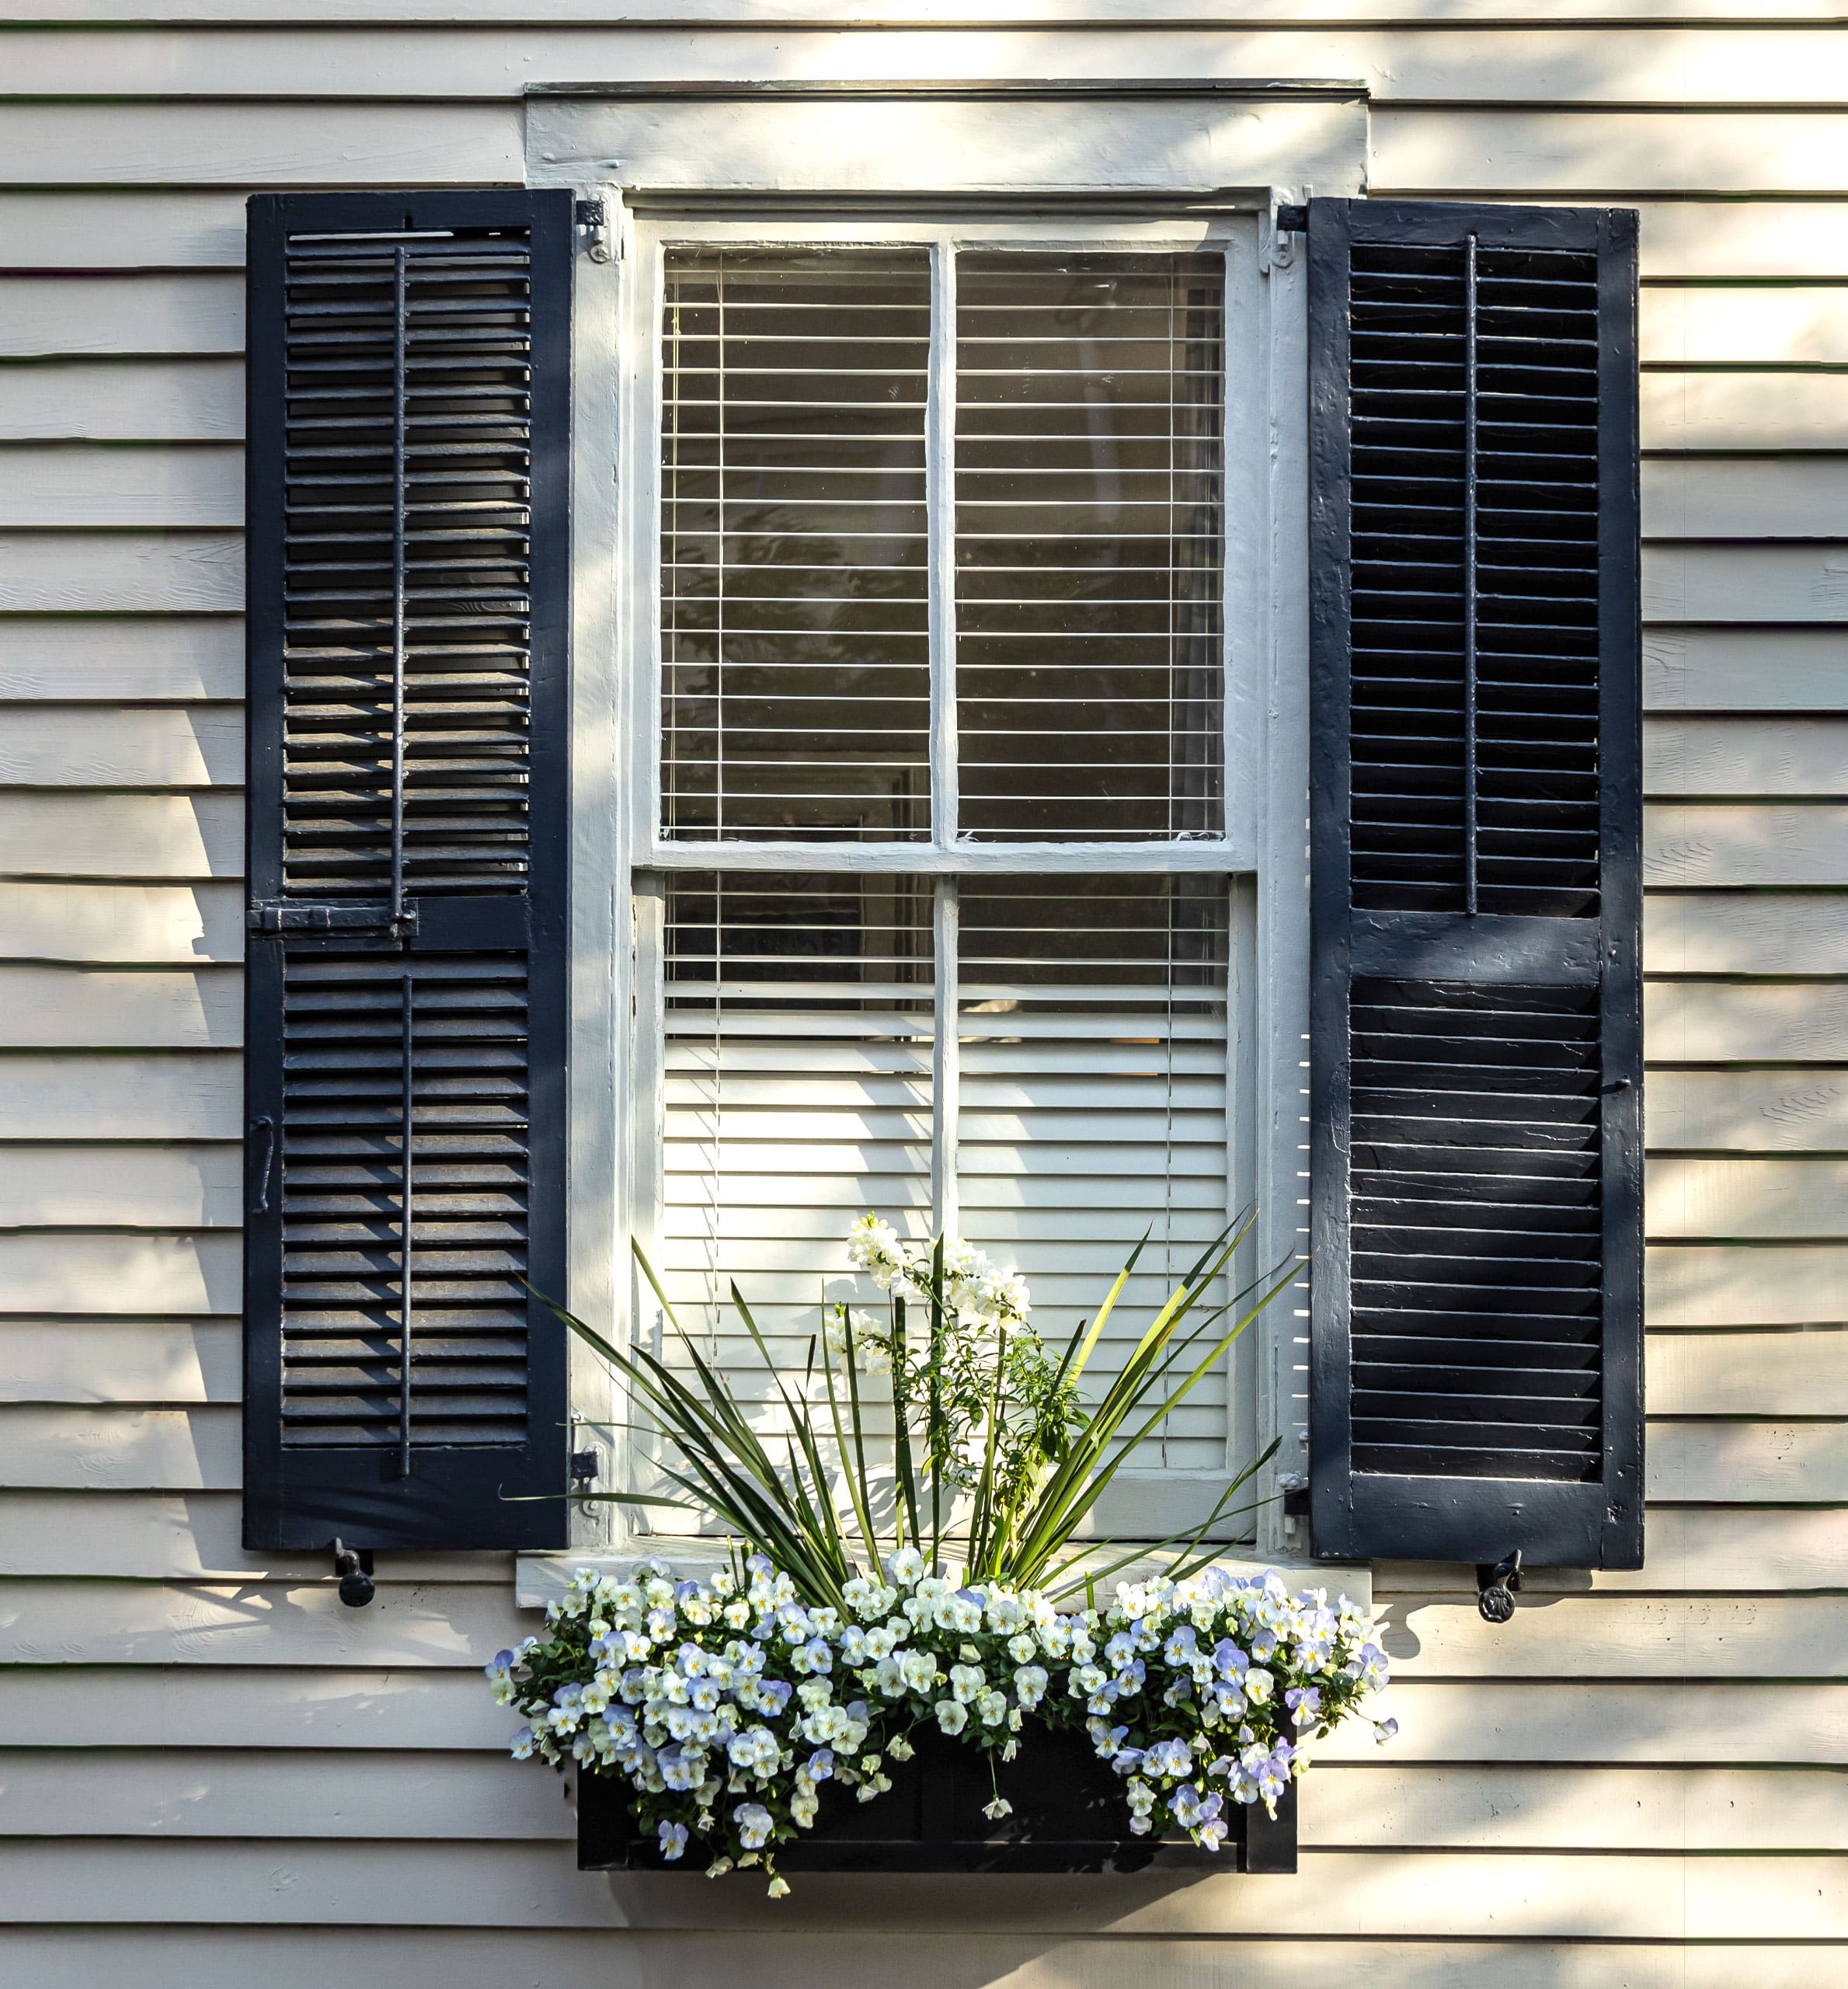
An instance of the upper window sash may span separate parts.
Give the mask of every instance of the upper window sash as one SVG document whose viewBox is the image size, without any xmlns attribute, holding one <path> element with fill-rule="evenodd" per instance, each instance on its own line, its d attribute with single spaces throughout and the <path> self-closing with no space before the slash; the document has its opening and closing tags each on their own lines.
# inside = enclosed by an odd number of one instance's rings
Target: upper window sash
<svg viewBox="0 0 1848 1989">
<path fill-rule="evenodd" d="M 900 224 L 846 218 L 781 224 L 679 218 L 640 221 L 627 268 L 622 315 L 624 445 L 621 474 L 628 491 L 623 555 L 632 849 L 639 864 L 664 869 L 903 869 L 924 874 L 1015 869 L 1227 870 L 1254 867 L 1249 796 L 1262 774 L 1234 721 L 1260 679 L 1263 583 L 1258 529 L 1268 415 L 1256 331 L 1260 322 L 1255 216 L 1222 214 L 1188 218 Z M 931 811 L 927 837 L 834 841 L 808 836 L 736 841 L 678 838 L 663 832 L 662 738 L 664 364 L 663 325 L 670 252 L 722 248 L 811 250 L 826 246 L 873 248 L 927 256 L 931 277 L 930 388 L 927 434 Z M 999 249 L 1033 255 L 1213 254 L 1223 259 L 1222 489 L 1218 654 L 1223 688 L 1217 740 L 1224 826 L 1216 833 L 1140 840 L 974 839 L 960 832 L 957 816 L 954 444 L 956 256 Z"/>
</svg>

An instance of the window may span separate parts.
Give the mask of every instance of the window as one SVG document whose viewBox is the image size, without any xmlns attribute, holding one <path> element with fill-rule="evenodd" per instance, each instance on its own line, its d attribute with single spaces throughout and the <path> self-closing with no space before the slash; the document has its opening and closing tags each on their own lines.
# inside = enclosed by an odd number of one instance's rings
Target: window
<svg viewBox="0 0 1848 1989">
<path fill-rule="evenodd" d="M 638 614 L 635 677 L 652 693 L 632 764 L 649 802 L 635 866 L 640 1111 L 660 1134 L 639 1198 L 677 1311 L 746 1388 L 754 1367 L 728 1305 L 735 1277 L 775 1348 L 799 1365 L 826 1290 L 839 1294 L 847 1224 L 875 1208 L 917 1238 L 953 1228 L 1027 1277 L 1042 1332 L 1060 1343 L 1146 1233 L 1127 1336 L 1253 1190 L 1233 1134 L 1252 901 L 1228 833 L 1227 597 L 1228 305 L 1250 259 L 1240 222 L 1063 232 L 920 228 L 914 238 L 664 222 L 644 249 L 653 288 L 637 405 L 655 416 L 629 463 L 650 500 L 636 508 L 635 565 L 656 582 Z M 1146 1472 L 1218 1473 L 1251 1443 L 1251 1407 L 1230 1374 L 1201 1388 L 1135 1462 Z"/>
</svg>

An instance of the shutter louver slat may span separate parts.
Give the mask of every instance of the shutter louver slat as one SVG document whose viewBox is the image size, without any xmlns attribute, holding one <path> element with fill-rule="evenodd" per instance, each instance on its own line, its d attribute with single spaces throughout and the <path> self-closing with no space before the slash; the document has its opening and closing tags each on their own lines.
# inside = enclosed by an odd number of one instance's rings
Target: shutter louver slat
<svg viewBox="0 0 1848 1989">
<path fill-rule="evenodd" d="M 1634 216 L 1590 212 L 1318 200 L 1310 207 L 1314 697 L 1311 1478 L 1317 1552 L 1495 1562 L 1516 1547 L 1533 1564 L 1638 1566 L 1641 1556 L 1641 1256 L 1637 654 Z"/>
<path fill-rule="evenodd" d="M 562 1294 L 565 616 L 570 196 L 520 194 L 258 197 L 250 204 L 251 946 L 247 1056 L 252 1109 L 280 1128 L 269 1178 L 254 1190 L 247 1233 L 246 1538 L 256 1547 L 561 1545 L 566 1419 L 562 1334 L 526 1287 Z"/>
</svg>

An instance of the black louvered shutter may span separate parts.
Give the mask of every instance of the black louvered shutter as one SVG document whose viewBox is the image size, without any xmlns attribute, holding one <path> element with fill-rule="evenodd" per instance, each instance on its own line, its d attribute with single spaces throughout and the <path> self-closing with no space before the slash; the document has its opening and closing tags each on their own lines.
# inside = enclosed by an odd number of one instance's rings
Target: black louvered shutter
<svg viewBox="0 0 1848 1989">
<path fill-rule="evenodd" d="M 1535 1565 L 1637 1566 L 1641 1557 L 1640 805 L 1635 215 L 1630 212 L 1320 200 L 1309 207 L 1313 599 L 1311 1502 L 1318 1553 L 1494 1562 L 1517 1547 Z"/>
<path fill-rule="evenodd" d="M 564 1520 L 563 1490 L 568 1444 L 562 1331 L 523 1287 L 564 1292 L 564 1103 L 569 322 L 572 210 L 569 192 L 259 196 L 249 204 L 249 883 L 245 1538 L 252 1548 L 496 1547 L 562 1544 Z"/>
</svg>

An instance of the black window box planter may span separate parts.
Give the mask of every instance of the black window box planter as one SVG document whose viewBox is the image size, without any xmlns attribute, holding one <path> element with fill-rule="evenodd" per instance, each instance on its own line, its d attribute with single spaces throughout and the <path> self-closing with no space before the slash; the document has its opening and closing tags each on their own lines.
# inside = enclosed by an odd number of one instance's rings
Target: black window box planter
<svg viewBox="0 0 1848 1989">
<path fill-rule="evenodd" d="M 1013 1764 L 998 1764 L 994 1785 L 987 1758 L 975 1749 L 927 1731 L 916 1734 L 917 1756 L 910 1763 L 888 1762 L 893 1788 L 865 1804 L 837 1782 L 822 1784 L 817 1825 L 776 1851 L 778 1869 L 789 1872 L 1053 1873 L 1188 1869 L 1290 1874 L 1296 1870 L 1296 1801 L 1293 1782 L 1282 1795 L 1274 1822 L 1261 1806 L 1227 1803 L 1229 1837 L 1216 1854 L 1197 1846 L 1183 1834 L 1163 1837 L 1126 1835 L 1122 1781 L 1096 1756 L 1086 1733 L 1035 1731 Z M 653 1835 L 639 1836 L 622 1778 L 577 1771 L 579 1869 L 704 1872 L 706 1861 L 692 1844 L 682 1861 L 664 1862 Z M 982 1814 L 997 1787 L 1014 1810 L 997 1822 Z"/>
</svg>

